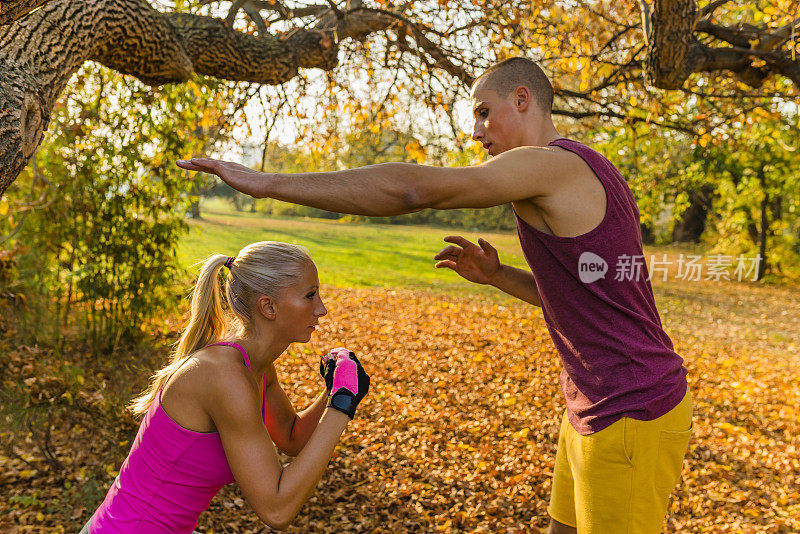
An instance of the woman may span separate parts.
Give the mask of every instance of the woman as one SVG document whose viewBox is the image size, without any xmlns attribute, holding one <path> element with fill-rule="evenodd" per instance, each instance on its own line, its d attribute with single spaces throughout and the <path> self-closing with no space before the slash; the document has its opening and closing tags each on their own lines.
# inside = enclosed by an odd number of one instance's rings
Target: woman
<svg viewBox="0 0 800 534">
<path fill-rule="evenodd" d="M 100 507 L 84 527 L 81 533 L 191 533 L 199 516 L 222 486 L 236 481 L 249 504 L 267 525 L 280 529 L 288 525 L 315 488 L 348 421 L 353 418 L 357 404 L 368 392 L 369 378 L 353 354 L 343 348 L 323 357 L 319 368 L 327 387 L 305 411 L 296 413 L 279 382 L 273 363 L 292 342 L 308 342 L 320 318 L 328 313 L 320 298 L 317 270 L 304 248 L 277 242 L 259 242 L 246 246 L 235 259 L 216 254 L 205 261 L 192 295 L 190 320 L 177 344 L 171 363 L 156 373 L 148 390 L 131 404 L 133 413 L 145 415 L 129 454 Z M 226 316 L 222 309 L 218 273 L 223 266 L 230 268 L 225 283 L 225 297 L 231 313 Z M 296 459 L 283 467 L 273 446 Z"/>
</svg>

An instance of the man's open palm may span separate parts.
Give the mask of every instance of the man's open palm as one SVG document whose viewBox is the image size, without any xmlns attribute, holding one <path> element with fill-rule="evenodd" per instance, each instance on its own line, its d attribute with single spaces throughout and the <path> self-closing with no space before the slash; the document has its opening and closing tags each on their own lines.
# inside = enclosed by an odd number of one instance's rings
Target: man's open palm
<svg viewBox="0 0 800 534">
<path fill-rule="evenodd" d="M 189 160 L 180 160 L 176 162 L 178 166 L 184 169 L 195 171 L 200 171 L 219 176 L 223 181 L 233 188 L 241 192 L 256 198 L 262 198 L 266 196 L 264 174 L 237 163 L 211 159 L 201 158 L 193 158 Z"/>
<path fill-rule="evenodd" d="M 477 245 L 460 236 L 446 236 L 443 241 L 455 244 L 446 247 L 434 257 L 439 261 L 435 264 L 435 268 L 450 268 L 464 278 L 475 283 L 484 284 L 491 283 L 492 278 L 500 268 L 500 264 L 497 252 L 491 244 L 481 238 Z"/>
</svg>

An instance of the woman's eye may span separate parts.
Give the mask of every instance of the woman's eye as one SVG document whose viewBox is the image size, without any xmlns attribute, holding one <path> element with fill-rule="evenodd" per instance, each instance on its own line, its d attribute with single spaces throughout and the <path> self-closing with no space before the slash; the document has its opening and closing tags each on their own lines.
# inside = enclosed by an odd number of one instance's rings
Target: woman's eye
<svg viewBox="0 0 800 534">
<path fill-rule="evenodd" d="M 488 115 L 488 111 L 486 109 L 482 109 L 479 113 L 479 116 L 483 118 L 484 118 Z"/>
</svg>

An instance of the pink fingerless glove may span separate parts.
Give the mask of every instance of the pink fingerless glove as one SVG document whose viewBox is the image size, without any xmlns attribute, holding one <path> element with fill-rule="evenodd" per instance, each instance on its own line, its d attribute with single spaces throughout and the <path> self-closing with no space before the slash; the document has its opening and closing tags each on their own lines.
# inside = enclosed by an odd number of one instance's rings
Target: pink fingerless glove
<svg viewBox="0 0 800 534">
<path fill-rule="evenodd" d="M 332 394 L 335 369 L 339 358 L 344 358 L 348 356 L 351 351 L 343 347 L 339 347 L 320 357 L 320 366 L 319 368 L 320 374 L 324 379 L 326 384 L 326 388 L 329 395 Z"/>
<path fill-rule="evenodd" d="M 355 362 L 349 358 L 349 350 L 345 356 L 339 355 L 334 373 L 334 377 L 331 391 L 335 392 L 344 387 L 355 395 L 359 394 L 358 381 L 358 368 Z"/>
<path fill-rule="evenodd" d="M 345 413 L 352 419 L 355 414 L 356 407 L 368 392 L 370 383 L 370 379 L 353 352 L 343 348 L 337 348 L 323 358 L 324 374 L 326 381 L 332 376 L 328 406 Z"/>
</svg>

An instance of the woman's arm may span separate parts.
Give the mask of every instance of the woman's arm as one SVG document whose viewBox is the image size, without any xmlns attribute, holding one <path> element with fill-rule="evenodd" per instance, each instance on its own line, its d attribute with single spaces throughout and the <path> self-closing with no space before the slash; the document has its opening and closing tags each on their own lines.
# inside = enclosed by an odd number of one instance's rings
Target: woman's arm
<svg viewBox="0 0 800 534">
<path fill-rule="evenodd" d="M 259 517 L 270 527 L 281 529 L 288 525 L 314 490 L 326 467 L 334 448 L 349 420 L 348 416 L 333 409 L 325 410 L 317 426 L 296 458 L 287 467 L 281 465 L 267 429 L 261 419 L 260 395 L 252 381 L 245 373 L 243 368 L 218 375 L 213 384 L 204 393 L 204 405 L 214 421 L 220 436 L 230 468 L 243 494 Z"/>
<path fill-rule="evenodd" d="M 281 452 L 290 456 L 297 456 L 304 447 L 316 428 L 324 411 L 328 398 L 327 390 L 323 390 L 311 405 L 301 412 L 297 413 L 289 400 L 278 379 L 274 366 L 270 364 L 266 370 L 265 407 L 265 413 L 264 422 L 273 441 Z"/>
</svg>

